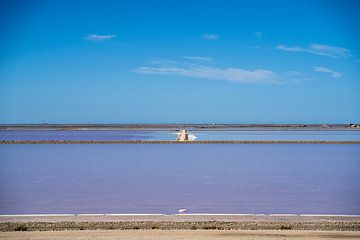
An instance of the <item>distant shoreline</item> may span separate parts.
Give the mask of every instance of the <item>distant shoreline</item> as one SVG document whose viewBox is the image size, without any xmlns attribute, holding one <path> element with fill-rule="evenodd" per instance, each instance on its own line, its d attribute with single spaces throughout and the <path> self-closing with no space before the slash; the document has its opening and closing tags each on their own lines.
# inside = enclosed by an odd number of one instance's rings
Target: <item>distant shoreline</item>
<svg viewBox="0 0 360 240">
<path fill-rule="evenodd" d="M 360 141 L 333 141 L 311 140 L 250 140 L 209 140 L 187 141 L 163 140 L 1 140 L 0 144 L 360 144 Z"/>
<path fill-rule="evenodd" d="M 360 130 L 360 127 L 351 127 L 351 124 L 0 124 L 0 130 L 71 130 L 144 130 L 164 130 L 189 129 L 200 131 L 203 130 L 244 130 L 248 129 L 275 130 Z"/>
</svg>

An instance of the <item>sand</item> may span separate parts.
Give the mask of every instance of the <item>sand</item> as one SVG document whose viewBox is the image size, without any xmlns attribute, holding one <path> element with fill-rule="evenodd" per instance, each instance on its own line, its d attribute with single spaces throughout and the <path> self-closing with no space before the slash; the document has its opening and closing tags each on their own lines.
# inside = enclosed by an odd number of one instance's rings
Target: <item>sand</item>
<svg viewBox="0 0 360 240">
<path fill-rule="evenodd" d="M 299 231 L 265 230 L 228 230 L 224 231 L 220 230 L 95 230 L 91 231 L 62 231 L 30 232 L 4 232 L 0 233 L 0 239 L 14 240 L 37 239 L 49 239 L 68 240 L 72 239 L 76 240 L 85 239 L 97 239 L 101 240 L 112 239 L 126 239 L 151 240 L 155 239 L 160 240 L 191 239 L 195 240 L 212 239 L 217 239 L 221 240 L 230 239 L 265 239 L 269 240 L 282 239 L 360 239 L 360 232 L 345 232 L 323 231 Z"/>
<path fill-rule="evenodd" d="M 156 222 L 205 222 L 209 221 L 222 222 L 276 222 L 299 223 L 311 222 L 314 223 L 332 222 L 334 223 L 338 222 L 351 223 L 360 223 L 360 215 L 322 215 L 300 214 L 302 215 L 294 214 L 272 214 L 268 215 L 262 214 L 195 214 L 186 214 L 174 214 L 170 215 L 164 214 L 44 214 L 22 215 L 0 215 L 0 223 L 11 222 L 11 223 L 20 222 L 50 222 L 54 223 L 61 222 L 143 222 L 147 221 Z"/>
</svg>

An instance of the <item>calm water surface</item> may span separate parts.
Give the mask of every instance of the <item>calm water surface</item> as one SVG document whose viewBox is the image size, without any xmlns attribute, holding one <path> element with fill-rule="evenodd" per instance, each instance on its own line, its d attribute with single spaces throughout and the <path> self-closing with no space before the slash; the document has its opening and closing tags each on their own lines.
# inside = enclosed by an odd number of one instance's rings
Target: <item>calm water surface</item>
<svg viewBox="0 0 360 240">
<path fill-rule="evenodd" d="M 3 140 L 176 140 L 176 130 L 162 130 L 164 131 L 148 130 L 143 131 L 141 130 L 67 130 L 63 131 L 59 130 L 0 130 L 0 141 Z M 307 131 L 279 130 L 272 131 L 256 130 L 247 131 L 241 130 L 231 131 L 227 130 L 217 131 L 197 131 L 195 130 L 190 133 L 197 135 L 197 140 L 321 140 L 344 141 L 360 141 L 360 130 L 351 130 Z"/>
<path fill-rule="evenodd" d="M 0 214 L 61 213 L 175 213 L 178 208 L 188 208 L 190 213 L 303 213 L 326 214 L 360 214 L 360 145 L 327 145 L 297 144 L 263 145 L 259 144 L 243 145 L 145 145 L 138 144 L 130 145 L 95 145 L 0 145 Z"/>
</svg>

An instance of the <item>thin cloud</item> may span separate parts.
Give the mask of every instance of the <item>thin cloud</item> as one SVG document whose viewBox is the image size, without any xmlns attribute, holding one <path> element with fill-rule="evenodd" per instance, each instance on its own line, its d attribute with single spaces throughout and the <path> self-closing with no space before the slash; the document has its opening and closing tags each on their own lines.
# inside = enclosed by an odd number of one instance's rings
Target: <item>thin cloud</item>
<svg viewBox="0 0 360 240">
<path fill-rule="evenodd" d="M 332 77 L 342 77 L 342 74 L 340 72 L 334 71 L 326 67 L 320 66 L 316 66 L 312 69 L 314 69 L 314 71 L 325 73 L 330 73 Z"/>
<path fill-rule="evenodd" d="M 154 59 L 150 59 L 147 63 L 148 64 L 155 65 L 168 66 L 172 66 L 178 64 L 178 62 L 170 59 L 164 59 L 152 58 Z"/>
<path fill-rule="evenodd" d="M 213 59 L 209 57 L 195 56 L 184 56 L 185 59 L 197 61 L 206 61 L 210 62 L 208 61 L 213 61 Z"/>
<path fill-rule="evenodd" d="M 203 34 L 201 38 L 204 40 L 217 40 L 219 39 L 219 35 L 217 34 L 211 34 L 205 33 L 207 34 Z"/>
<path fill-rule="evenodd" d="M 296 46 L 292 47 L 289 47 L 285 45 L 280 45 L 276 47 L 276 49 L 291 52 L 304 52 L 312 54 L 330 57 L 337 58 L 344 58 L 352 56 L 352 55 L 349 49 L 327 45 L 321 44 L 312 44 L 307 47 L 300 47 Z"/>
<path fill-rule="evenodd" d="M 106 35 L 94 34 L 90 34 L 85 36 L 85 39 L 91 41 L 99 42 L 112 39 L 116 37 L 116 35 Z"/>
<path fill-rule="evenodd" d="M 292 71 L 288 71 L 284 74 L 282 74 L 282 78 L 284 82 L 286 82 L 296 84 L 302 83 L 306 81 L 315 80 L 315 78 L 308 75 L 308 74 L 298 71 L 290 70 Z"/>
<path fill-rule="evenodd" d="M 170 75 L 175 75 L 189 77 L 206 79 L 213 80 L 222 80 L 235 82 L 242 83 L 257 83 L 274 84 L 278 84 L 277 78 L 275 73 L 271 71 L 262 69 L 258 69 L 253 71 L 239 68 L 221 68 L 205 66 L 183 67 L 151 67 L 145 66 L 143 67 L 138 67 L 135 71 L 138 73 L 147 74 Z"/>
<path fill-rule="evenodd" d="M 257 31 L 253 33 L 255 34 L 254 35 L 258 38 L 264 37 L 263 36 L 263 32 Z"/>
</svg>

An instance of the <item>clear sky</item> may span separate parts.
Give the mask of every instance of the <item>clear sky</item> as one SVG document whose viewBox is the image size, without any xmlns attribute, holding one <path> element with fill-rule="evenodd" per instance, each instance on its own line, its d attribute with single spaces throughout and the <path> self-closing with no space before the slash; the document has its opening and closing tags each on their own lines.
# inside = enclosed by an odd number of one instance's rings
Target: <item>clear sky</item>
<svg viewBox="0 0 360 240">
<path fill-rule="evenodd" d="M 210 1 L 181 0 L 75 1 L 9 1 L 2 0 L 0 4 L 0 123 L 127 123 L 343 123 L 360 122 L 360 1 L 304 1 L 232 1 L 228 0 Z"/>
</svg>

